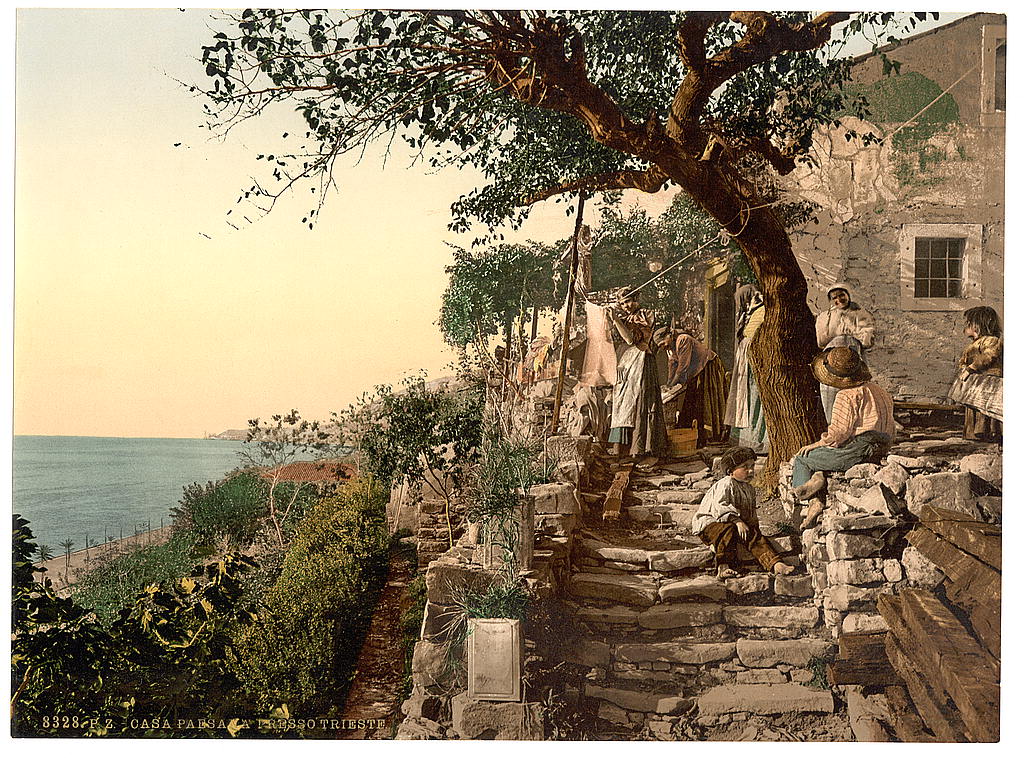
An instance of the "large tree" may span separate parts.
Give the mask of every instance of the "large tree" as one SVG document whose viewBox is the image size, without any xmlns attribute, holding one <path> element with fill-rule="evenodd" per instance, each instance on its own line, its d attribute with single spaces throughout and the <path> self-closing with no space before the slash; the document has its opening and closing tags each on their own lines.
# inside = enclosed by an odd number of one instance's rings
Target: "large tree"
<svg viewBox="0 0 1024 758">
<path fill-rule="evenodd" d="M 335 158 L 379 140 L 402 139 L 428 164 L 469 163 L 483 173 L 488 183 L 454 202 L 452 229 L 466 231 L 476 220 L 491 228 L 506 221 L 521 222 L 532 204 L 545 199 L 628 189 L 652 192 L 674 182 L 731 236 L 744 252 L 765 294 L 766 316 L 751 351 L 772 441 L 768 470 L 818 434 L 825 425 L 816 386 L 807 367 L 816 349 L 806 285 L 779 213 L 756 177 L 767 171 L 785 175 L 806 155 L 814 128 L 834 121 L 851 63 L 836 54 L 844 39 L 870 25 L 888 25 L 894 14 L 769 12 L 489 11 L 361 11 L 355 12 L 248 10 L 218 19 L 213 43 L 203 49 L 211 129 L 224 130 L 283 101 L 295 105 L 306 121 L 305 139 L 264 156 L 272 177 L 255 182 L 243 195 L 266 210 L 287 190 L 308 180 L 329 186 Z M 320 207 L 316 203 L 304 219 L 311 223 Z"/>
</svg>

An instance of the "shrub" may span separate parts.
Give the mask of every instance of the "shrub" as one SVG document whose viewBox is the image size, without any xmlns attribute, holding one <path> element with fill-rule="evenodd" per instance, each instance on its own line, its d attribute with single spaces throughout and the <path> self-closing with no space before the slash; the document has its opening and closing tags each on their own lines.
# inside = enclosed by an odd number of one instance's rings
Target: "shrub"
<svg viewBox="0 0 1024 758">
<path fill-rule="evenodd" d="M 404 668 L 402 701 L 407 700 L 412 691 L 412 664 L 415 645 L 419 640 L 426 603 L 426 586 L 425 575 L 419 575 L 412 580 L 405 590 L 403 602 L 407 606 L 401 615 L 400 624 L 402 635 L 402 646 L 404 657 Z"/>
<path fill-rule="evenodd" d="M 342 488 L 339 493 L 314 505 L 297 529 L 276 582 L 265 597 L 261 623 L 243 629 L 237 641 L 239 675 L 257 709 L 286 703 L 293 712 L 328 714 L 343 703 L 365 630 L 386 576 L 389 543 L 384 512 L 385 490 L 371 482 L 358 480 Z"/>
<path fill-rule="evenodd" d="M 217 483 L 209 482 L 204 485 L 193 483 L 185 488 L 179 507 L 172 509 L 172 514 L 178 527 L 189 532 L 199 545 L 212 546 L 223 537 L 227 537 L 234 545 L 248 545 L 255 536 L 265 509 L 268 493 L 268 484 L 255 474 L 246 472 L 236 475 Z"/>
<path fill-rule="evenodd" d="M 186 575 L 192 569 L 196 559 L 195 542 L 190 534 L 176 530 L 167 542 L 135 549 L 111 559 L 91 570 L 73 585 L 72 596 L 78 604 L 94 611 L 102 623 L 110 623 L 121 609 L 130 605 L 145 586 Z"/>
</svg>

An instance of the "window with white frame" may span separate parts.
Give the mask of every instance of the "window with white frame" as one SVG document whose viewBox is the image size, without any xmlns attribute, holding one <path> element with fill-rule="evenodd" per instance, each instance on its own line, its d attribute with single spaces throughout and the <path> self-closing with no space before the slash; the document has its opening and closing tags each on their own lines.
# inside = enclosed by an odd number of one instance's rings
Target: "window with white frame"
<svg viewBox="0 0 1024 758">
<path fill-rule="evenodd" d="M 983 25 L 982 31 L 981 120 L 981 127 L 1005 127 L 1006 91 L 1006 25 Z"/>
<path fill-rule="evenodd" d="M 900 233 L 901 260 L 901 305 L 904 310 L 959 310 L 970 306 L 969 301 L 981 298 L 981 275 L 982 224 L 905 224 Z"/>
</svg>

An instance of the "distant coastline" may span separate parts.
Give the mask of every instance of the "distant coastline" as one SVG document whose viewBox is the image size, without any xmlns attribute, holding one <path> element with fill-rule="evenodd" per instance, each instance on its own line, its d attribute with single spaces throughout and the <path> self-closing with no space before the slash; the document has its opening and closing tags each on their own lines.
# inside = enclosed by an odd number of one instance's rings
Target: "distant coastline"
<svg viewBox="0 0 1024 758">
<path fill-rule="evenodd" d="M 248 434 L 248 430 L 244 429 L 229 429 L 217 434 L 209 434 L 205 435 L 204 439 L 213 439 L 237 441 L 246 441 Z"/>
</svg>

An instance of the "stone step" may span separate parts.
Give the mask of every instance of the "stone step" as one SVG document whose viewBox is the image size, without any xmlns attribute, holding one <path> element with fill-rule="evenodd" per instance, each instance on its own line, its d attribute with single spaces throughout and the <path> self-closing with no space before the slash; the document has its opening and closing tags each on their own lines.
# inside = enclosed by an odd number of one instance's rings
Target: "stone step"
<svg viewBox="0 0 1024 758">
<path fill-rule="evenodd" d="M 719 716 L 734 713 L 751 713 L 761 715 L 772 715 L 796 713 L 833 713 L 836 707 L 831 691 L 814 689 L 795 683 L 781 684 L 745 684 L 723 685 L 710 689 L 697 699 L 698 710 L 701 717 Z"/>
<path fill-rule="evenodd" d="M 584 693 L 586 697 L 597 699 L 610 703 L 626 711 L 644 713 L 655 713 L 665 715 L 677 715 L 690 709 L 693 704 L 692 698 L 685 698 L 670 694 L 662 694 L 619 687 L 611 687 L 587 684 Z"/>
<path fill-rule="evenodd" d="M 593 573 L 576 573 L 569 578 L 568 592 L 575 597 L 605 600 L 630 606 L 650 607 L 657 601 L 658 584 L 654 579 L 627 575 L 616 575 Z"/>
</svg>

